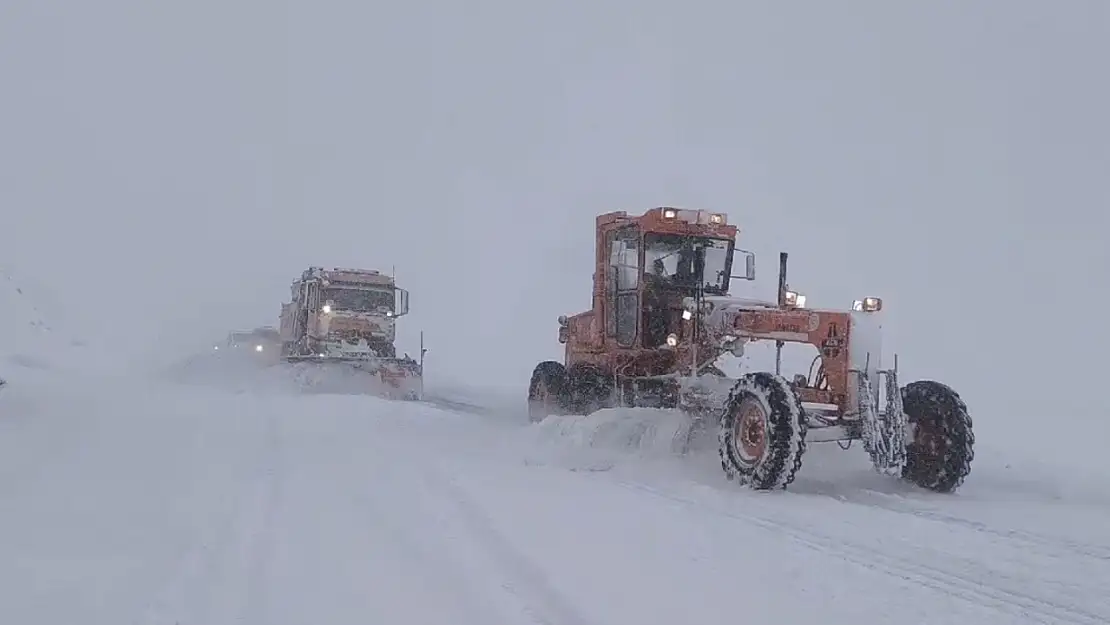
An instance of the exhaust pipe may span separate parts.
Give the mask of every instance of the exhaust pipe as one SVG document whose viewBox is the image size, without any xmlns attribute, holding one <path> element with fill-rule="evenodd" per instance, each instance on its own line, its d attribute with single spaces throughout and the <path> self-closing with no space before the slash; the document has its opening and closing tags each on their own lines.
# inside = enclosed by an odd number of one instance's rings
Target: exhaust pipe
<svg viewBox="0 0 1110 625">
<path fill-rule="evenodd" d="M 786 304 L 787 280 L 787 267 L 788 253 L 780 251 L 779 258 L 778 298 L 778 306 L 782 309 Z M 782 350 L 785 343 L 781 340 L 776 340 L 776 354 L 775 369 L 776 375 L 781 375 Z"/>
</svg>

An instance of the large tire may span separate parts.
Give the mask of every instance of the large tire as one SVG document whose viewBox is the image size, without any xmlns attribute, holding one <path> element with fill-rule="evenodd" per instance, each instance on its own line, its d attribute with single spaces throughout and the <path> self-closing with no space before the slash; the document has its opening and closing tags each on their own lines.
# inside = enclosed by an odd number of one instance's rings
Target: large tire
<svg viewBox="0 0 1110 625">
<path fill-rule="evenodd" d="M 906 463 L 902 471 L 903 478 L 923 488 L 937 492 L 948 493 L 958 488 L 970 472 L 970 465 L 974 457 L 974 437 L 971 418 L 968 414 L 966 404 L 954 390 L 944 384 L 933 381 L 914 381 L 901 389 L 903 407 L 913 437 L 908 437 Z"/>
<path fill-rule="evenodd" d="M 573 414 L 587 415 L 613 405 L 613 396 L 615 385 L 611 377 L 607 375 L 603 369 L 595 365 L 584 363 L 574 363 L 567 371 L 567 388 L 568 410 Z"/>
<path fill-rule="evenodd" d="M 528 399 L 529 417 L 532 423 L 541 421 L 550 415 L 561 414 L 565 411 L 567 405 L 568 387 L 568 374 L 563 364 L 553 361 L 543 361 L 536 366 L 531 377 Z"/>
<path fill-rule="evenodd" d="M 719 453 L 723 470 L 730 480 L 736 480 L 756 490 L 782 489 L 792 482 L 801 462 L 805 449 L 806 421 L 801 401 L 786 379 L 770 373 L 760 372 L 744 375 L 734 386 L 725 405 L 718 430 Z"/>
</svg>

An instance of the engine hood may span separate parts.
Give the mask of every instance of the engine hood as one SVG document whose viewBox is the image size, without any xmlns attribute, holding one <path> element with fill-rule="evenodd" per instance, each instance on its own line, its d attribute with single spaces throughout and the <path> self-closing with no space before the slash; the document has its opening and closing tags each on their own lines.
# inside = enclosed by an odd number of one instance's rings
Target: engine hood
<svg viewBox="0 0 1110 625">
<path fill-rule="evenodd" d="M 741 317 L 753 318 L 757 326 L 762 325 L 760 312 L 776 310 L 776 323 L 763 329 L 749 328 L 749 332 L 757 332 L 759 338 L 799 341 L 808 340 L 808 332 L 816 331 L 820 323 L 819 315 L 814 311 L 806 309 L 781 310 L 776 302 L 754 298 L 723 296 L 707 296 L 702 298 L 701 310 L 697 313 L 701 323 L 711 341 L 734 346 L 747 340 L 743 336 L 751 336 L 747 332 L 736 330 L 742 325 L 748 324 L 741 322 Z M 686 311 L 695 312 L 694 298 L 685 298 L 683 304 Z"/>
<path fill-rule="evenodd" d="M 776 302 L 754 298 L 749 298 L 729 296 L 703 296 L 700 314 L 701 322 L 712 328 L 719 328 L 731 327 L 735 314 L 744 310 L 755 310 L 774 309 L 778 307 Z M 683 308 L 692 313 L 697 312 L 694 298 L 686 296 L 683 300 Z"/>
</svg>

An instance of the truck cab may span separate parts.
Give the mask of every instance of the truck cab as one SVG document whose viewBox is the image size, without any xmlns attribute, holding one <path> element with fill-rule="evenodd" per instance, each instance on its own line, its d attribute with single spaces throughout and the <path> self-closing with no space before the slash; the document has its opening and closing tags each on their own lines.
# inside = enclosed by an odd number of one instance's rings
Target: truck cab
<svg viewBox="0 0 1110 625">
<path fill-rule="evenodd" d="M 396 319 L 409 313 L 409 296 L 407 291 L 396 286 L 392 277 L 373 270 L 349 269 L 327 269 L 312 266 L 291 284 L 291 299 L 282 306 L 280 331 L 284 349 L 288 355 L 303 357 L 333 355 L 395 357 Z"/>
</svg>

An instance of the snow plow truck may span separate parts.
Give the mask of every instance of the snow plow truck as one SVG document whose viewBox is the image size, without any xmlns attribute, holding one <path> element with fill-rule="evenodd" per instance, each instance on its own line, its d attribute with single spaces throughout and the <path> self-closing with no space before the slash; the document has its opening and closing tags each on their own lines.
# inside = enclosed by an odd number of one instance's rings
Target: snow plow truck
<svg viewBox="0 0 1110 625">
<path fill-rule="evenodd" d="M 533 370 L 528 396 L 531 421 L 541 421 L 551 415 L 588 415 L 604 408 L 645 407 L 680 410 L 689 417 L 690 428 L 714 432 L 720 462 L 726 477 L 757 490 L 785 489 L 795 478 L 808 443 L 860 441 L 876 470 L 937 492 L 953 492 L 970 472 L 974 438 L 966 404 L 954 390 L 938 381 L 915 381 L 899 388 L 896 354 L 891 368 L 883 367 L 881 298 L 856 299 L 850 309 L 808 308 L 804 295 L 787 285 L 787 253 L 780 253 L 777 301 L 730 296 L 731 280 L 755 281 L 755 255 L 734 245 L 739 229 L 722 213 L 659 206 L 637 217 L 620 210 L 596 217 L 596 251 L 591 310 L 558 318 L 558 341 L 566 346 L 563 362 L 543 361 Z M 774 370 L 748 372 L 729 380 L 716 363 L 721 356 L 744 356 L 744 345 L 764 341 L 775 346 Z M 788 376 L 782 372 L 782 348 L 788 344 L 809 345 L 817 351 L 808 372 Z M 732 275 L 739 254 L 744 273 Z"/>
<path fill-rule="evenodd" d="M 422 335 L 419 362 L 406 355 L 398 357 L 396 351 L 396 319 L 409 313 L 409 293 L 404 289 L 398 288 L 393 277 L 374 270 L 310 267 L 291 285 L 291 300 L 282 306 L 280 320 L 281 353 L 285 361 L 311 367 L 355 369 L 368 375 L 368 388 L 388 398 L 418 400 L 423 397 L 423 358 L 425 352 Z"/>
</svg>

